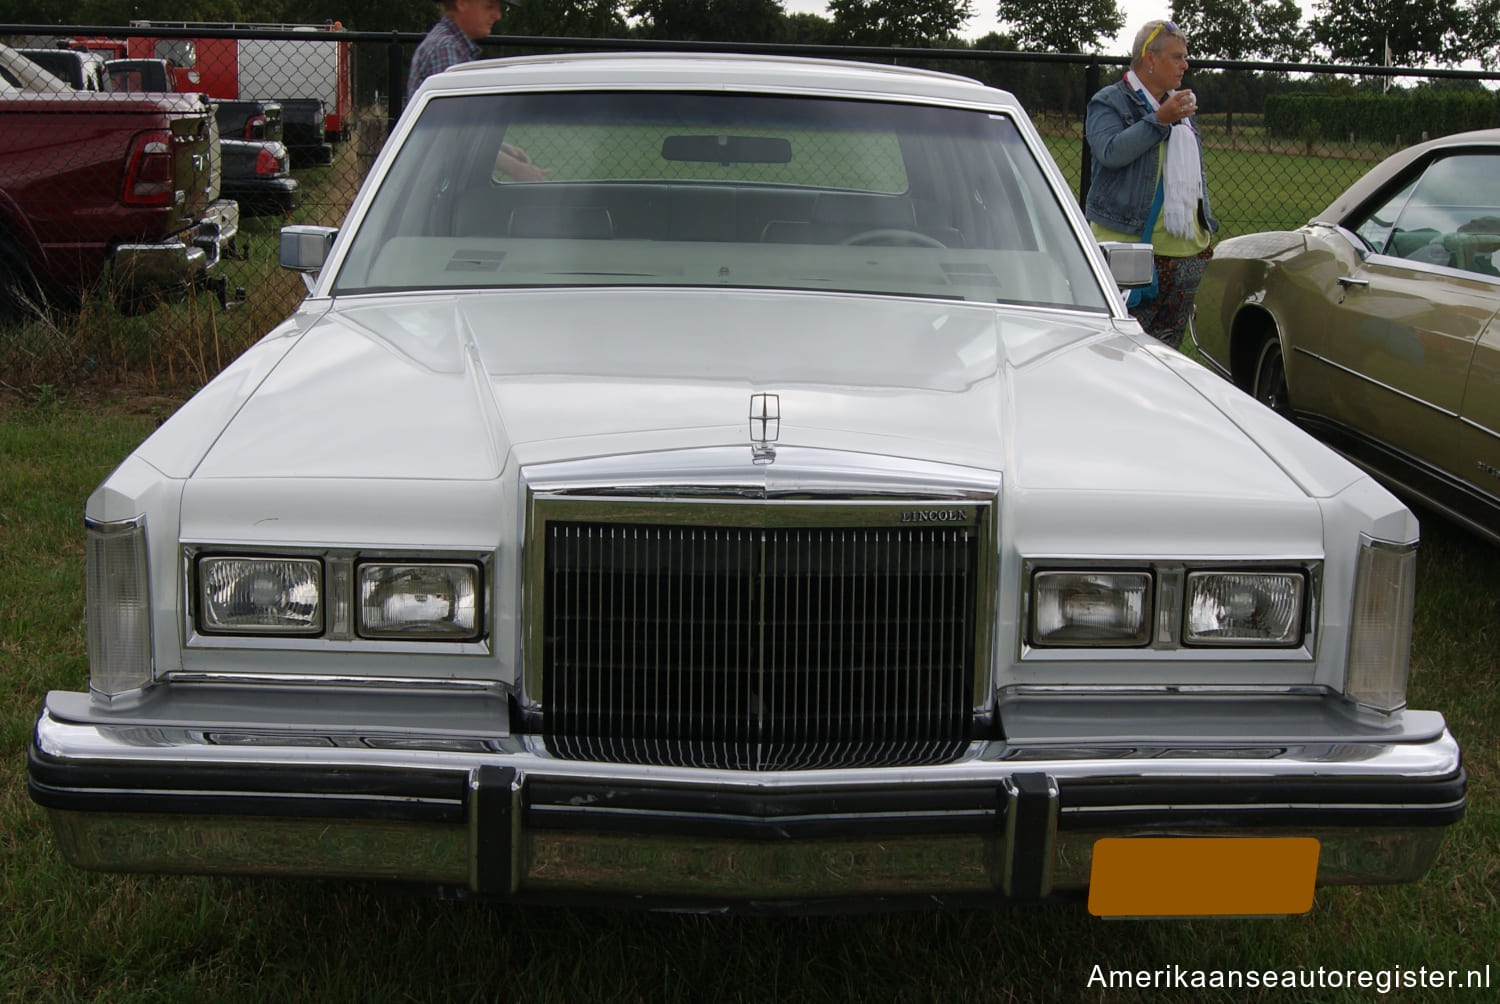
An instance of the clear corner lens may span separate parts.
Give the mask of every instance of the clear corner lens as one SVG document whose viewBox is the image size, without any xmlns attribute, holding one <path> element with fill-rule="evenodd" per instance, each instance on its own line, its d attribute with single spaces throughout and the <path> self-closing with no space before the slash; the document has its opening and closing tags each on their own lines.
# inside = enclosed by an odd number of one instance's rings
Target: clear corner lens
<svg viewBox="0 0 1500 1004">
<path fill-rule="evenodd" d="M 1302 572 L 1193 572 L 1186 578 L 1186 618 L 1183 635 L 1184 644 L 1192 645 L 1280 646 L 1289 647 L 1300 644 L 1303 630 L 1306 580 Z"/>
<path fill-rule="evenodd" d="M 1036 572 L 1033 581 L 1032 643 L 1038 646 L 1143 646 L 1149 641 L 1152 575 L 1143 571 L 1099 572 L 1065 571 Z"/>
<path fill-rule="evenodd" d="M 469 563 L 418 564 L 409 563 L 363 563 L 358 570 L 359 616 L 358 633 L 364 637 L 460 641 L 476 639 L 479 635 L 480 597 L 480 567 Z"/>
<path fill-rule="evenodd" d="M 1409 672 L 1416 576 L 1416 545 L 1367 540 L 1360 549 L 1351 614 L 1351 633 L 1347 665 L 1346 694 L 1357 703 L 1388 713 L 1405 706 Z"/>
<path fill-rule="evenodd" d="M 318 559 L 216 556 L 200 558 L 198 565 L 200 630 L 208 633 L 314 635 L 322 632 L 322 564 Z"/>
<path fill-rule="evenodd" d="M 101 694 L 118 695 L 147 686 L 152 676 L 151 606 L 146 554 L 147 542 L 143 524 L 139 520 L 120 523 L 88 523 L 86 565 L 86 620 L 90 669 L 90 689 Z"/>
</svg>

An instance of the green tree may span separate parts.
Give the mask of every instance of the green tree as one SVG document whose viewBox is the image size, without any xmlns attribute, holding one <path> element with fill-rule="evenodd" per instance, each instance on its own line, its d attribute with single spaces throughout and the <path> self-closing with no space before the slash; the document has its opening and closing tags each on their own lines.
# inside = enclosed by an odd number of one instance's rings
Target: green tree
<svg viewBox="0 0 1500 1004">
<path fill-rule="evenodd" d="M 1311 25 L 1313 37 L 1335 61 L 1371 65 L 1387 65 L 1387 46 L 1390 66 L 1419 66 L 1434 63 L 1449 65 L 1481 55 L 1486 45 L 1494 46 L 1496 5 L 1492 0 L 1340 0 L 1319 0 Z"/>
<path fill-rule="evenodd" d="M 1310 45 L 1310 33 L 1302 25 L 1300 7 L 1295 0 L 1173 0 L 1172 15 L 1188 39 L 1190 54 L 1204 58 L 1231 60 L 1269 59 L 1290 60 L 1300 58 Z M 1225 77 L 1225 121 L 1227 134 L 1234 134 L 1234 96 L 1239 70 L 1228 70 Z"/>
<path fill-rule="evenodd" d="M 76 5 L 65 3 L 61 0 L 0 0 L 0 23 L 23 24 L 63 24 L 84 23 L 77 20 Z"/>
<path fill-rule="evenodd" d="M 890 46 L 928 46 L 945 43 L 952 39 L 973 14 L 971 0 L 830 0 L 827 6 L 832 19 L 834 35 L 838 41 L 854 44 Z"/>
<path fill-rule="evenodd" d="M 997 16 L 1003 29 L 1013 36 L 1023 50 L 1068 53 L 1098 51 L 1104 40 L 1112 38 L 1124 25 L 1124 19 L 1117 0 L 1007 0 L 998 5 Z M 1076 70 L 1069 66 L 1061 66 L 1057 72 L 1061 77 L 1061 106 L 1066 117 L 1073 111 L 1072 95 Z"/>
<path fill-rule="evenodd" d="M 786 15 L 779 0 L 633 0 L 628 7 L 628 15 L 639 20 L 638 32 L 645 38 L 678 40 L 770 42 L 782 39 Z"/>
<path fill-rule="evenodd" d="M 1019 60 L 996 59 L 981 61 L 971 72 L 986 84 L 1009 91 L 1028 109 L 1041 110 L 1045 104 L 1047 68 L 1041 64 Z M 1016 40 L 1010 36 L 990 31 L 971 43 L 975 50 L 1002 53 L 1013 53 L 1019 51 Z"/>
<path fill-rule="evenodd" d="M 623 37 L 628 33 L 622 4 L 617 0 L 553 0 L 544 3 L 530 2 L 508 11 L 500 25 L 500 31 L 505 34 L 519 35 L 594 38 Z"/>
<path fill-rule="evenodd" d="M 1097 50 L 1124 27 L 1124 18 L 1117 0 L 1005 0 L 997 6 L 997 16 L 1002 28 L 1012 35 L 1024 50 L 1043 52 L 1078 53 Z"/>
<path fill-rule="evenodd" d="M 798 12 L 788 15 L 784 27 L 784 41 L 800 44 L 834 44 L 836 40 L 833 23 L 830 19 L 815 14 Z"/>
<path fill-rule="evenodd" d="M 330 18 L 336 20 L 349 30 L 378 31 L 425 32 L 441 17 L 441 7 L 436 1 L 412 3 L 408 0 L 356 0 L 347 4 L 331 0 L 319 0 L 318 5 L 304 8 L 304 13 L 287 17 L 288 23 L 305 21 L 314 23 Z M 509 12 L 500 27 L 501 32 L 509 30 Z"/>
</svg>

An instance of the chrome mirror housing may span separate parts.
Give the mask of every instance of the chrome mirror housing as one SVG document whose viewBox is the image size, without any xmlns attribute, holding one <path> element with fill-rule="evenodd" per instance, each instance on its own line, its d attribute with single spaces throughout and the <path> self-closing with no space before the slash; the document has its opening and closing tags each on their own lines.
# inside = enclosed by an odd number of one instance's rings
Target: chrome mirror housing
<svg viewBox="0 0 1500 1004">
<path fill-rule="evenodd" d="M 1120 288 L 1125 289 L 1148 286 L 1152 281 L 1154 257 L 1151 244 L 1142 243 L 1100 242 L 1112 275 Z"/>
</svg>

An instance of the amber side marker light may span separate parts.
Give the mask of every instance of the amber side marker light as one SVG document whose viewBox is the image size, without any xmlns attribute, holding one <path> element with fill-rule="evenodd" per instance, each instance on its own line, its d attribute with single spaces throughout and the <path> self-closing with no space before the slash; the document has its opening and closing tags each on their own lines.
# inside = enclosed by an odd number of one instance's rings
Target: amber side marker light
<svg viewBox="0 0 1500 1004">
<path fill-rule="evenodd" d="M 1318 839 L 1307 837 L 1268 838 L 1104 838 L 1094 844 L 1088 911 L 1100 917 L 1167 917 L 1292 915 L 1305 913 L 1312 908 L 1320 847 Z"/>
</svg>

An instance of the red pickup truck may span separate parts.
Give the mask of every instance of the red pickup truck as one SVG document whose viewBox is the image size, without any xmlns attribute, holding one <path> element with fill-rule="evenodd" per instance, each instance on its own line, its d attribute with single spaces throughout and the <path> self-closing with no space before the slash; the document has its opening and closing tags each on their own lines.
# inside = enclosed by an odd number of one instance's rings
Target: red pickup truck
<svg viewBox="0 0 1500 1004">
<path fill-rule="evenodd" d="M 225 282 L 216 275 L 219 259 L 234 248 L 240 211 L 233 201 L 219 199 L 220 173 L 217 129 L 213 115 L 194 95 L 142 94 L 75 91 L 5 46 L 0 46 L 0 316 L 23 314 L 46 302 L 73 302 L 104 278 L 122 308 L 139 309 L 194 287 L 212 289 L 225 300 Z"/>
</svg>

